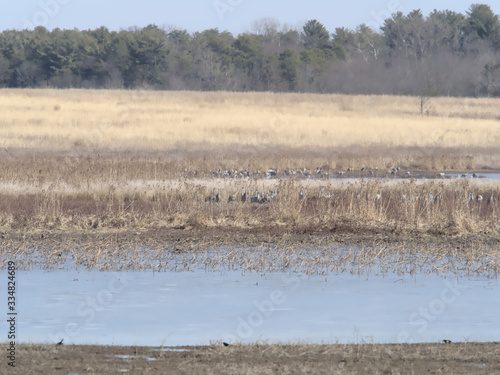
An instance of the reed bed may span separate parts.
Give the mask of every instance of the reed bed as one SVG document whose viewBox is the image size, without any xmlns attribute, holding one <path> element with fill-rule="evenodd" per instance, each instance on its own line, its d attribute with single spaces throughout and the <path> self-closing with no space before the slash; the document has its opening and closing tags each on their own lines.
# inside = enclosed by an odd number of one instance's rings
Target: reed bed
<svg viewBox="0 0 500 375">
<path fill-rule="evenodd" d="M 214 246 L 209 243 L 169 246 L 159 242 L 152 242 L 148 244 L 137 244 L 132 241 L 118 242 L 111 236 L 97 241 L 87 242 L 72 242 L 44 245 L 27 244 L 21 241 L 10 240 L 2 246 L 2 254 L 0 268 L 5 268 L 8 261 L 15 260 L 18 268 L 27 270 L 35 268 L 68 270 L 74 269 L 123 270 L 166 272 L 202 271 L 207 272 L 257 272 L 263 274 L 277 272 L 327 276 L 333 274 L 349 273 L 361 276 L 394 274 L 404 276 L 414 276 L 418 274 L 430 274 L 464 276 L 483 276 L 496 278 L 500 269 L 500 249 L 472 244 L 463 248 L 457 248 L 446 244 L 412 245 L 401 244 L 389 246 L 383 243 L 363 244 L 356 246 L 331 245 L 325 246 L 293 245 L 279 244 L 270 246 L 266 245 L 245 248 L 226 246 Z"/>
<path fill-rule="evenodd" d="M 280 227 L 285 232 L 294 233 L 306 230 L 310 232 L 375 233 L 383 232 L 401 234 L 410 232 L 443 235 L 481 234 L 492 236 L 499 234 L 500 187 L 497 183 L 460 179 L 436 181 L 419 181 L 411 179 L 398 181 L 366 180 L 312 180 L 308 181 L 293 179 L 227 181 L 223 179 L 199 180 L 178 179 L 161 181 L 135 181 L 106 183 L 68 188 L 66 184 L 54 183 L 34 188 L 8 185 L 0 186 L 0 230 L 31 232 L 41 230 L 112 233 L 117 231 L 168 228 L 255 228 L 272 230 Z M 251 203 L 251 197 L 260 196 L 260 203 Z M 241 194 L 246 194 L 246 202 L 241 201 Z"/>
</svg>

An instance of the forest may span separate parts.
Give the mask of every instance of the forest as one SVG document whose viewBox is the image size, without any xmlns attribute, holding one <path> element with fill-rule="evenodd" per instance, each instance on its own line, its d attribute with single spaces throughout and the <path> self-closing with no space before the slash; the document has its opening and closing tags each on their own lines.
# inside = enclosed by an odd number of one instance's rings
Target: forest
<svg viewBox="0 0 500 375">
<path fill-rule="evenodd" d="M 0 33 L 0 88 L 81 88 L 228 91 L 253 91 L 444 96 L 493 97 L 500 96 L 500 19 L 486 4 L 472 4 L 464 14 L 446 10 L 435 10 L 427 16 L 417 9 L 405 14 L 399 11 L 386 19 L 378 31 L 362 23 L 353 30 L 341 27 L 329 31 L 319 20 L 309 20 L 299 29 L 281 24 L 278 20 L 267 18 L 254 21 L 250 27 L 251 31 L 236 36 L 226 31 L 212 29 L 191 33 L 179 28 L 152 25 L 142 28 L 133 27 L 126 30 L 112 31 L 104 26 L 94 30 L 49 30 L 41 26 L 28 30 L 5 30 Z"/>
</svg>

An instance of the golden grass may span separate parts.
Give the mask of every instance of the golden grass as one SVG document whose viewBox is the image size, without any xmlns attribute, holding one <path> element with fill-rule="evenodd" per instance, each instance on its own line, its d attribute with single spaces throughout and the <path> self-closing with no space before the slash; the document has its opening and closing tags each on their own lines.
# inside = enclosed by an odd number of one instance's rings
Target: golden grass
<svg viewBox="0 0 500 375">
<path fill-rule="evenodd" d="M 323 95 L 311 94 L 164 92 L 134 91 L 52 90 L 0 90 L 0 148 L 11 149 L 63 151 L 82 150 L 138 150 L 155 151 L 195 145 L 199 148 L 211 148 L 222 145 L 289 147 L 296 148 L 313 146 L 323 148 L 369 147 L 375 145 L 385 147 L 497 148 L 500 143 L 500 103 L 498 99 L 431 98 L 433 109 L 431 116 L 421 116 L 417 97 Z"/>
<path fill-rule="evenodd" d="M 235 180 L 213 179 L 137 180 L 111 179 L 98 183 L 94 177 L 89 183 L 61 182 L 56 180 L 36 181 L 32 184 L 0 184 L 0 229 L 31 231 L 41 230 L 94 231 L 104 232 L 128 230 L 183 227 L 192 228 L 233 228 L 262 229 L 285 228 L 285 232 L 306 230 L 310 232 L 408 233 L 413 231 L 437 235 L 461 235 L 466 233 L 497 235 L 500 231 L 498 220 L 500 188 L 497 184 L 474 180 L 444 180 L 440 182 L 427 182 L 411 180 L 395 181 L 332 181 L 284 179 L 280 180 L 256 179 Z M 264 204 L 240 202 L 241 188 L 247 191 L 248 197 L 258 191 L 265 196 L 276 190 L 276 197 Z M 205 201 L 214 188 L 219 192 L 220 202 L 214 203 Z M 482 196 L 483 201 L 469 200 L 469 195 Z M 309 187 L 305 199 L 299 199 L 300 192 Z M 229 196 L 237 192 L 236 202 L 228 202 Z M 488 203 L 490 196 L 497 197 Z"/>
<path fill-rule="evenodd" d="M 337 230 L 410 231 L 441 234 L 498 233 L 498 198 L 488 207 L 485 200 L 492 194 L 500 197 L 498 185 L 487 186 L 470 182 L 421 184 L 416 182 L 391 185 L 378 182 L 345 184 L 331 179 L 339 169 L 367 167 L 378 177 L 389 177 L 388 169 L 397 166 L 410 169 L 471 169 L 477 166 L 478 157 L 490 167 L 499 167 L 500 108 L 498 99 L 432 98 L 433 109 L 429 116 L 421 116 L 418 98 L 407 97 L 298 94 L 63 90 L 0 90 L 0 147 L 4 148 L 0 156 L 0 228 L 7 230 L 114 230 L 184 226 L 189 227 L 215 227 L 260 228 L 273 225 L 295 228 L 315 228 L 319 231 Z M 322 187 L 335 195 L 331 200 L 298 200 L 299 191 L 306 183 L 297 176 L 281 180 L 262 180 L 268 168 L 279 168 L 282 177 L 285 168 L 308 169 L 315 177 L 318 166 L 331 173 L 322 181 L 308 180 L 309 194 L 318 196 Z M 266 205 L 228 204 L 227 197 L 242 189 L 264 193 L 277 188 L 278 198 Z M 253 176 L 228 179 L 211 171 L 219 169 L 249 170 Z M 206 204 L 205 198 L 214 188 L 221 190 L 222 201 L 216 205 Z M 466 202 L 468 192 L 484 195 L 485 201 L 479 204 Z M 440 199 L 436 204 L 427 203 L 429 193 Z M 380 193 L 383 199 L 373 200 Z"/>
</svg>

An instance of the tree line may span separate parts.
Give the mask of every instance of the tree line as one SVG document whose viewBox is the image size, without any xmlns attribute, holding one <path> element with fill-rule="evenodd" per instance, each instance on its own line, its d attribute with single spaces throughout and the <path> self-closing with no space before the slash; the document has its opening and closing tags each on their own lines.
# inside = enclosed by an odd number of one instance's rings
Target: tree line
<svg viewBox="0 0 500 375">
<path fill-rule="evenodd" d="M 228 32 L 211 29 L 190 34 L 185 30 L 171 27 L 161 28 L 155 25 L 112 32 L 104 26 L 94 30 L 48 30 L 41 26 L 31 30 L 6 30 L 0 33 L 0 87 L 113 88 L 139 88 L 181 90 L 209 90 L 307 92 L 359 94 L 387 94 L 473 96 L 500 96 L 500 19 L 486 4 L 473 4 L 465 14 L 449 11 L 434 11 L 425 17 L 419 9 L 406 14 L 398 11 L 385 21 L 379 31 L 362 24 L 352 30 L 340 26 L 331 32 L 318 20 L 310 20 L 300 29 L 281 25 L 276 19 L 262 19 L 252 23 L 252 31 L 235 36 Z"/>
</svg>

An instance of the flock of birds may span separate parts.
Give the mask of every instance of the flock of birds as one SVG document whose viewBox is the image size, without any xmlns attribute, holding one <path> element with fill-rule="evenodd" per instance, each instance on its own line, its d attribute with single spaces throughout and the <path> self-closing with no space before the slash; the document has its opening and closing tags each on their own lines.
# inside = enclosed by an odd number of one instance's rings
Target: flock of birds
<svg viewBox="0 0 500 375">
<path fill-rule="evenodd" d="M 482 202 L 483 200 L 483 195 L 477 194 L 475 197 L 473 193 L 469 193 L 468 201 L 471 202 L 471 201 Z M 488 198 L 486 202 L 487 202 L 488 205 L 492 204 L 494 201 L 494 197 L 493 192 Z"/>
<path fill-rule="evenodd" d="M 320 167 L 316 171 L 304 169 L 300 170 L 288 169 L 281 171 L 277 169 L 270 169 L 266 171 L 243 169 L 239 171 L 234 169 L 216 169 L 209 172 L 211 177 L 228 179 L 229 178 L 239 179 L 258 178 L 273 178 L 297 176 L 303 178 L 325 179 L 333 175 L 344 176 L 352 176 L 357 173 L 362 176 L 367 174 L 372 176 L 378 174 L 379 169 L 367 170 L 365 167 L 356 172 L 353 168 L 347 168 L 346 170 L 336 171 L 326 170 Z M 274 201 L 278 194 L 277 190 L 271 190 L 267 193 L 261 193 L 257 190 L 249 191 L 242 187 L 240 194 L 238 191 L 227 197 L 227 203 L 235 202 L 266 203 Z M 307 195 L 307 187 L 300 191 L 297 198 L 303 200 L 331 199 L 335 196 L 333 192 L 325 192 L 325 188 L 322 188 L 317 195 Z M 482 203 L 484 198 L 489 206 L 494 202 L 493 192 L 489 197 L 485 198 L 480 194 L 468 193 L 468 202 L 475 202 Z M 221 202 L 222 198 L 220 192 L 213 188 L 213 192 L 205 198 L 205 202 L 216 203 Z M 396 175 L 402 173 L 408 178 L 412 175 L 411 171 L 401 171 L 401 168 L 397 167 L 380 172 L 386 175 Z M 439 199 L 439 194 L 429 193 L 428 196 L 413 198 L 419 200 L 423 199 L 427 202 L 434 203 Z M 380 201 L 382 197 L 381 192 L 371 197 L 364 197 L 368 200 Z M 462 174 L 460 178 L 478 178 L 478 174 Z M 440 178 L 448 178 L 444 173 L 439 173 L 434 176 Z M 400 199 L 404 202 L 409 200 L 404 194 Z M 356 199 L 362 199 L 359 194 Z M 193 173 L 186 170 L 189 175 Z M 194 175 L 198 175 L 197 170 Z"/>
<path fill-rule="evenodd" d="M 272 202 L 276 198 L 277 194 L 277 189 L 269 191 L 269 193 L 261 195 L 257 190 L 254 192 L 249 192 L 242 187 L 240 195 L 238 200 L 238 191 L 228 197 L 227 201 L 228 203 L 235 202 L 239 200 L 243 203 L 247 202 L 256 203 L 265 203 Z M 219 203 L 221 201 L 220 192 L 213 188 L 212 193 L 205 198 L 205 202 Z"/>
<path fill-rule="evenodd" d="M 354 168 L 347 168 L 347 170 L 333 171 L 319 167 L 314 170 L 309 170 L 305 168 L 296 170 L 294 169 L 286 169 L 281 171 L 278 169 L 268 169 L 267 171 L 255 170 L 253 171 L 246 169 L 240 171 L 233 169 L 216 169 L 209 172 L 210 176 L 217 178 L 232 178 L 236 179 L 241 178 L 265 178 L 288 177 L 297 176 L 303 178 L 327 179 L 336 175 L 341 177 L 345 175 L 348 176 L 354 172 Z M 375 176 L 380 169 L 369 170 L 365 168 L 361 168 L 359 172 L 362 174 L 365 173 L 370 176 Z M 388 174 L 396 174 L 399 168 L 387 171 Z"/>
<path fill-rule="evenodd" d="M 208 176 L 196 170 L 192 171 L 187 169 L 179 176 L 192 178 L 197 177 L 209 177 L 227 179 L 246 179 L 250 178 L 257 179 L 266 178 L 270 179 L 275 178 L 280 178 L 295 177 L 307 179 L 318 179 L 325 180 L 331 178 L 379 177 L 390 177 L 411 178 L 416 173 L 409 170 L 403 171 L 400 167 L 396 167 L 389 169 L 380 169 L 376 167 L 372 169 L 364 168 L 357 170 L 353 168 L 348 168 L 344 170 L 333 170 L 321 167 L 319 167 L 314 170 L 305 168 L 294 170 L 296 169 L 290 169 L 281 170 L 277 169 L 259 170 L 242 169 L 244 170 L 230 169 L 223 169 L 217 168 L 208 172 Z M 466 178 L 478 178 L 479 176 L 475 173 L 471 174 L 463 174 L 459 177 Z M 438 173 L 431 176 L 443 179 L 449 177 L 442 173 Z"/>
<path fill-rule="evenodd" d="M 239 201 L 243 203 L 247 202 L 260 204 L 272 202 L 275 200 L 278 195 L 278 191 L 275 189 L 270 191 L 266 194 L 262 194 L 257 190 L 248 192 L 243 186 L 239 195 L 238 192 L 228 196 L 227 202 L 230 203 Z M 298 195 L 298 200 L 317 200 L 324 199 L 329 200 L 334 197 L 334 192 L 326 192 L 324 187 L 320 189 L 318 195 L 308 195 L 307 190 L 307 186 L 305 189 L 301 189 Z M 205 202 L 213 203 L 217 203 L 221 202 L 221 196 L 220 191 L 213 188 L 212 193 L 205 198 Z M 434 195 L 431 191 L 427 196 L 419 197 L 414 198 L 421 201 L 422 197 L 426 202 L 433 203 L 438 202 L 439 194 Z M 376 202 L 382 200 L 382 193 L 378 193 L 373 196 L 367 195 L 363 197 L 359 194 L 355 197 L 359 200 L 361 199 L 372 200 Z M 468 202 L 474 202 L 483 203 L 483 195 L 479 194 L 475 195 L 472 193 L 468 193 Z M 487 205 L 494 203 L 494 194 L 492 193 L 486 200 Z M 402 195 L 400 199 L 404 202 L 408 200 L 406 195 Z"/>
</svg>

